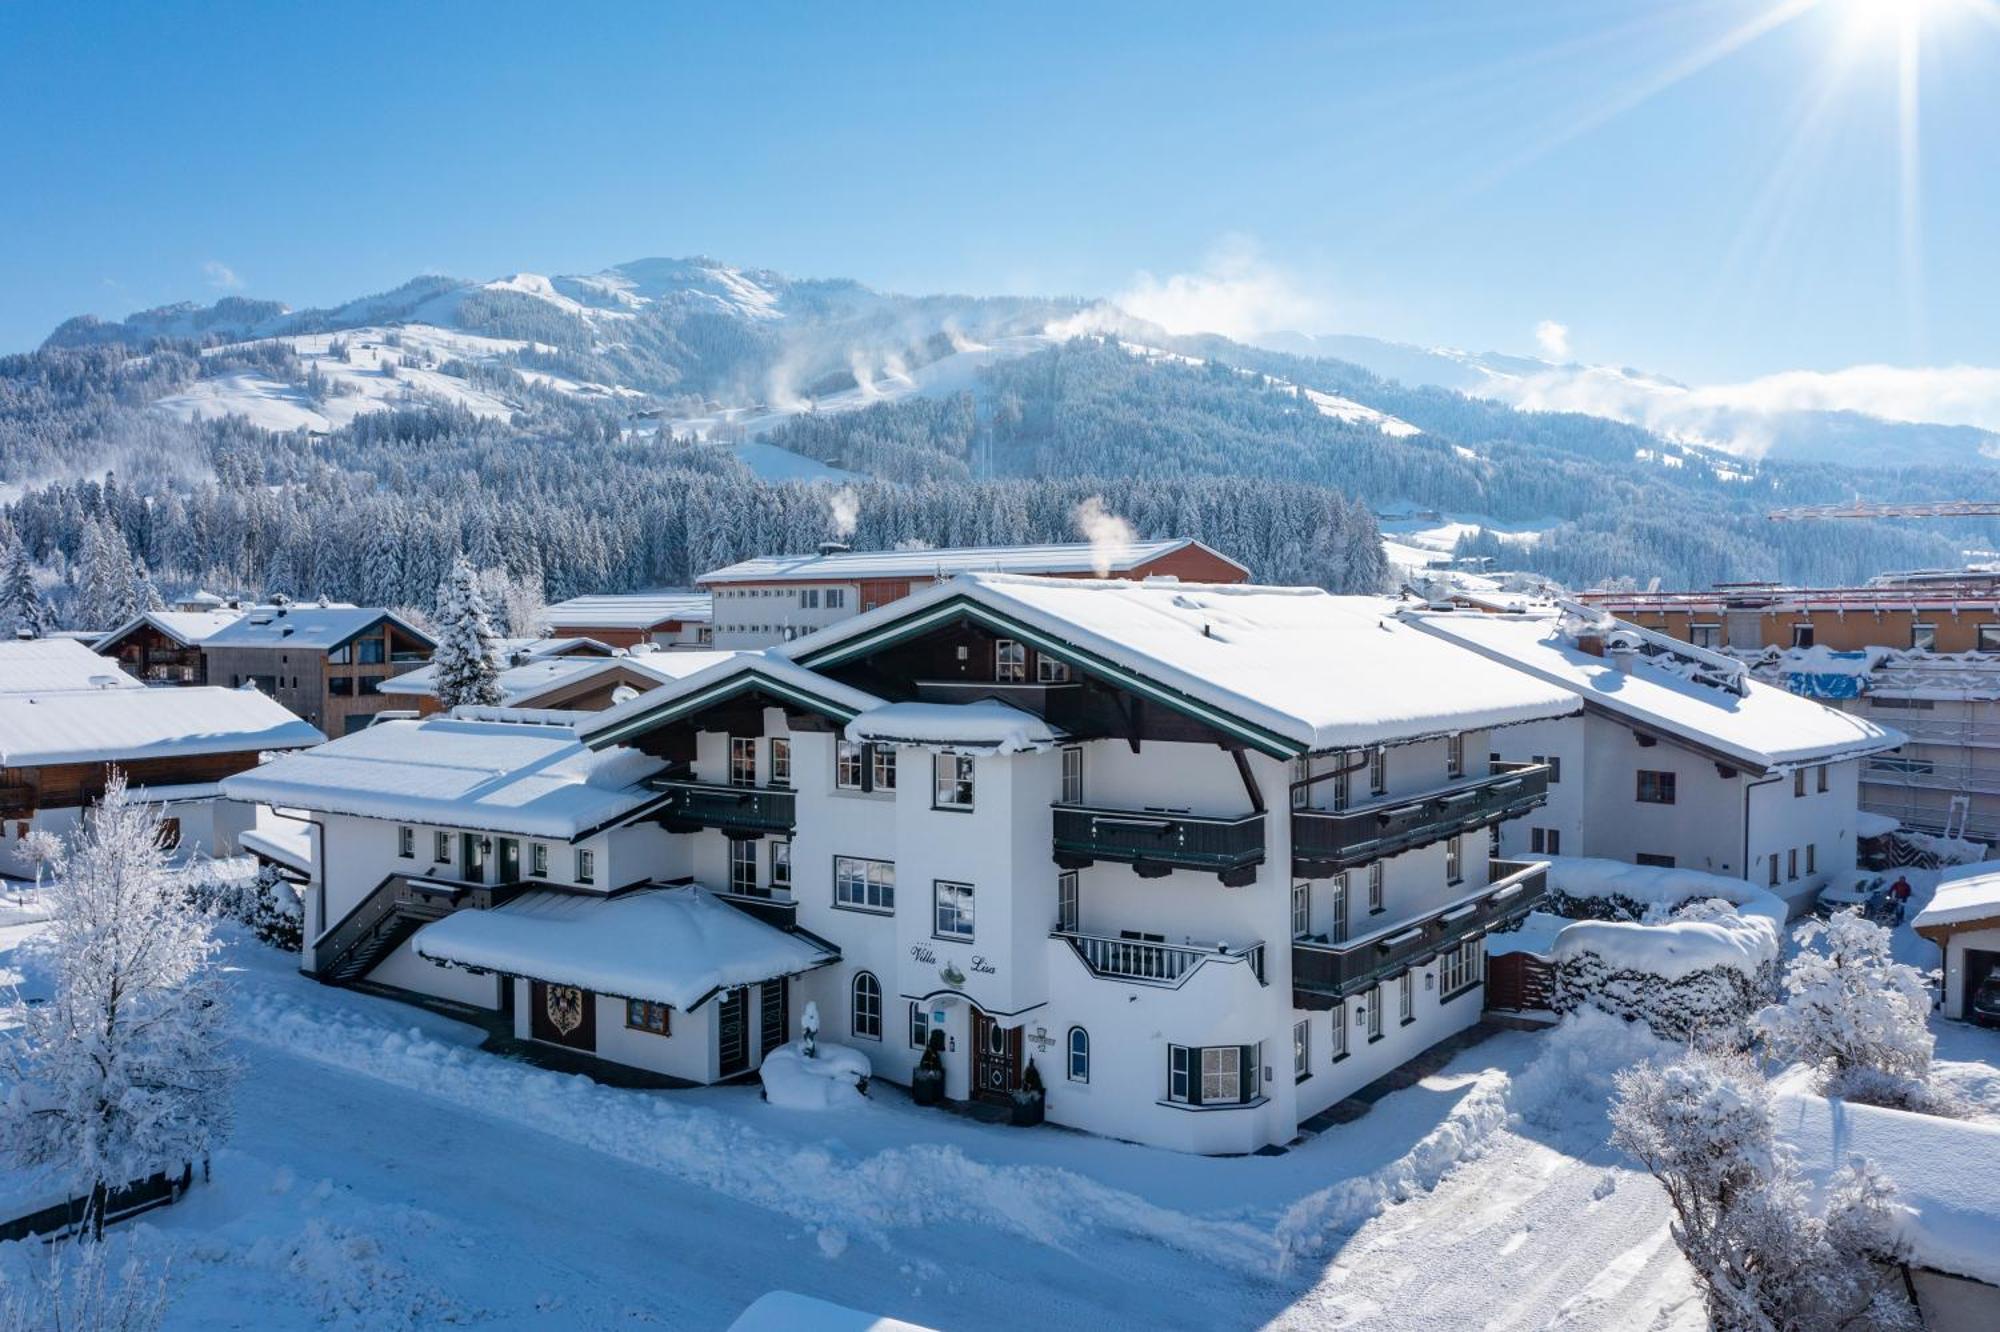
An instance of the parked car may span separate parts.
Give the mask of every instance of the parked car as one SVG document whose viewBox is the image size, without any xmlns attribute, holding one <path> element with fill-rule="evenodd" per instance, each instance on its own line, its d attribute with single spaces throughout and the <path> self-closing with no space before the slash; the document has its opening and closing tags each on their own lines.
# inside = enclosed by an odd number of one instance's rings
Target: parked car
<svg viewBox="0 0 2000 1332">
<path fill-rule="evenodd" d="M 1972 1020 L 1979 1025 L 2000 1027 L 2000 968 L 1995 968 L 1974 991 L 1968 1010 Z"/>
</svg>

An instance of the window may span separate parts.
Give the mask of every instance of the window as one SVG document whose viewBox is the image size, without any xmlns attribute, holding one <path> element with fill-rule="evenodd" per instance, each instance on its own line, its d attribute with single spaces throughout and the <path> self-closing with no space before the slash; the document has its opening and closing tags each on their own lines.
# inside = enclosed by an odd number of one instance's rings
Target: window
<svg viewBox="0 0 2000 1332">
<path fill-rule="evenodd" d="M 1805 768 L 1800 768 L 1794 771 L 1794 798 L 1803 798 L 1807 793 L 1807 774 Z"/>
<path fill-rule="evenodd" d="M 1367 1038 L 1371 1043 L 1382 1038 L 1382 1015 L 1383 993 L 1382 988 L 1379 984 L 1370 991 L 1364 1006 Z"/>
<path fill-rule="evenodd" d="M 1336 1063 L 1348 1056 L 1348 1042 L 1346 1018 L 1346 1005 L 1343 1001 L 1335 1004 L 1330 1012 L 1331 1024 L 1331 1037 L 1330 1041 L 1331 1061 Z"/>
<path fill-rule="evenodd" d="M 531 876 L 546 878 L 549 872 L 549 859 L 547 844 L 535 843 L 530 846 Z"/>
<path fill-rule="evenodd" d="M 1336 944 L 1345 943 L 1348 937 L 1349 903 L 1348 878 L 1346 872 L 1333 876 L 1331 883 L 1331 909 L 1333 919 L 1328 931 L 1330 941 Z"/>
<path fill-rule="evenodd" d="M 326 659 L 329 664 L 338 665 L 348 665 L 353 661 L 351 645 L 343 645 L 328 652 Z"/>
<path fill-rule="evenodd" d="M 347 697 L 353 695 L 353 678 L 349 676 L 333 676 L 328 678 L 328 695 L 333 696 Z"/>
<path fill-rule="evenodd" d="M 1081 804 L 1084 798 L 1083 783 L 1083 749 L 1077 746 L 1064 747 L 1061 753 L 1061 802 L 1067 804 Z"/>
<path fill-rule="evenodd" d="M 1078 872 L 1073 870 L 1060 872 L 1058 876 L 1058 929 L 1073 932 L 1079 929 Z"/>
<path fill-rule="evenodd" d="M 1379 796 L 1387 792 L 1386 767 L 1386 752 L 1383 746 L 1374 746 L 1368 752 L 1368 769 L 1371 794 Z"/>
<path fill-rule="evenodd" d="M 434 850 L 433 859 L 435 863 L 448 864 L 452 861 L 452 842 L 451 833 L 444 831 L 436 831 L 434 835 Z"/>
<path fill-rule="evenodd" d="M 974 758 L 969 755 L 940 753 L 934 755 L 934 808 L 949 810 L 971 810 L 974 805 Z"/>
<path fill-rule="evenodd" d="M 1439 965 L 1439 981 L 1441 1002 L 1480 984 L 1483 959 L 1483 941 L 1473 940 L 1441 953 Z"/>
<path fill-rule="evenodd" d="M 1983 652 L 1991 652 L 2000 651 L 2000 625 L 1982 625 L 1977 628 L 1976 650 Z"/>
<path fill-rule="evenodd" d="M 398 857 L 406 859 L 414 859 L 414 830 L 409 827 L 399 827 L 397 833 Z"/>
<path fill-rule="evenodd" d="M 1397 979 L 1398 995 L 1399 1020 L 1402 1025 L 1408 1025 L 1414 1021 L 1414 972 L 1406 969 Z"/>
<path fill-rule="evenodd" d="M 1637 774 L 1637 800 L 1642 803 L 1676 804 L 1676 774 L 1668 771 L 1640 770 Z"/>
<path fill-rule="evenodd" d="M 1936 642 L 1936 625 L 1927 623 L 1912 623 L 1910 649 L 1918 651 L 1934 651 Z"/>
<path fill-rule="evenodd" d="M 1310 804 L 1310 794 L 1311 760 L 1309 756 L 1302 756 L 1292 760 L 1290 767 L 1290 784 L 1291 806 L 1294 810 L 1308 808 Z"/>
<path fill-rule="evenodd" d="M 580 884 L 590 884 L 594 882 L 594 852 L 580 849 L 576 852 L 575 863 L 575 879 Z"/>
<path fill-rule="evenodd" d="M 911 1001 L 908 1006 L 909 1026 L 909 1039 L 911 1048 L 921 1050 L 927 1046 L 930 1032 L 929 1010 L 919 1001 Z"/>
<path fill-rule="evenodd" d="M 1779 855 L 1774 852 L 1769 856 L 1768 873 L 1768 885 L 1774 888 L 1778 886 L 1780 881 L 1779 862 Z"/>
<path fill-rule="evenodd" d="M 1871 706 L 1876 709 L 1909 710 L 1934 710 L 1935 700 L 1875 695 L 1870 698 Z"/>
<path fill-rule="evenodd" d="M 359 664 L 382 664 L 387 660 L 384 640 L 378 636 L 358 640 L 355 645 L 357 650 L 357 660 Z"/>
<path fill-rule="evenodd" d="M 1805 849 L 1806 853 L 1806 872 L 1808 876 L 1816 874 L 1816 844 L 1808 844 Z"/>
<path fill-rule="evenodd" d="M 1674 856 L 1660 853 L 1635 853 L 1634 860 L 1635 865 L 1663 868 L 1674 868 L 1676 861 Z"/>
<path fill-rule="evenodd" d="M 893 912 L 895 904 L 895 868 L 892 862 L 837 855 L 834 865 L 835 889 L 835 905 L 852 909 L 883 912 Z"/>
<path fill-rule="evenodd" d="M 1799 862 L 1799 852 L 1797 848 L 1787 850 L 1787 881 L 1796 881 L 1799 876 L 1798 870 Z"/>
<path fill-rule="evenodd" d="M 1465 771 L 1465 751 L 1464 736 L 1461 732 L 1447 736 L 1446 767 L 1447 775 L 1451 777 L 1462 777 Z"/>
<path fill-rule="evenodd" d="M 1223 1047 L 1203 1047 L 1201 1054 L 1201 1097 L 1203 1104 L 1242 1100 L 1242 1052 L 1240 1047 L 1227 1046 Z"/>
<path fill-rule="evenodd" d="M 1295 1081 L 1302 1082 L 1310 1076 L 1309 1042 L 1309 1021 L 1301 1020 L 1294 1023 L 1293 1032 L 1294 1064 Z"/>
<path fill-rule="evenodd" d="M 731 892 L 742 894 L 757 894 L 759 890 L 758 875 L 758 849 L 756 841 L 748 839 L 730 839 L 729 844 L 729 880 Z"/>
<path fill-rule="evenodd" d="M 894 749 L 884 746 L 870 746 L 873 790 L 893 792 L 897 786 L 897 755 Z"/>
<path fill-rule="evenodd" d="M 769 740 L 770 754 L 769 760 L 770 764 L 769 781 L 776 786 L 789 786 L 791 781 L 791 753 L 789 737 L 774 737 Z"/>
<path fill-rule="evenodd" d="M 1036 659 L 1036 675 L 1038 683 L 1047 684 L 1069 683 L 1071 679 L 1071 670 L 1068 663 L 1039 653 Z"/>
<path fill-rule="evenodd" d="M 1446 876 L 1448 884 L 1456 885 L 1463 882 L 1463 859 L 1462 836 L 1454 836 L 1446 840 Z"/>
<path fill-rule="evenodd" d="M 845 588 L 829 588 L 824 590 L 823 599 L 825 607 L 829 609 L 843 609 L 845 604 Z"/>
<path fill-rule="evenodd" d="M 836 742 L 836 762 L 835 785 L 838 789 L 859 790 L 863 788 L 864 768 L 864 747 L 858 743 L 842 740 Z"/>
<path fill-rule="evenodd" d="M 1169 1101 L 1191 1105 L 1246 1104 L 1258 1099 L 1261 1064 L 1260 1046 L 1189 1047 L 1174 1045 L 1169 1047 Z"/>
<path fill-rule="evenodd" d="M 1089 1037 L 1087 1031 L 1078 1025 L 1069 1028 L 1067 1045 L 1068 1057 L 1068 1080 L 1087 1084 L 1090 1079 L 1090 1060 Z"/>
<path fill-rule="evenodd" d="M 820 590 L 815 588 L 803 589 L 799 594 L 801 608 L 808 609 L 817 609 L 820 604 Z"/>
<path fill-rule="evenodd" d="M 1291 903 L 1291 914 L 1292 934 L 1295 939 L 1309 936 L 1311 932 L 1310 925 L 1310 882 L 1297 882 L 1292 886 Z"/>
<path fill-rule="evenodd" d="M 970 940 L 974 937 L 974 890 L 973 885 L 946 881 L 934 881 L 934 935 L 943 939 Z"/>
<path fill-rule="evenodd" d="M 1792 647 L 1797 648 L 1809 648 L 1814 646 L 1815 638 L 1814 628 L 1811 623 L 1794 625 L 1792 635 Z"/>
<path fill-rule="evenodd" d="M 1368 877 L 1368 909 L 1371 914 L 1381 912 L 1384 908 L 1384 865 L 1378 861 L 1369 866 Z"/>
<path fill-rule="evenodd" d="M 1337 811 L 1347 809 L 1351 787 L 1351 773 L 1344 770 L 1351 761 L 1350 755 L 1343 753 L 1335 756 L 1336 770 L 1331 780 L 1332 788 L 1332 809 Z"/>
<path fill-rule="evenodd" d="M 1824 764 L 1816 766 L 1816 787 L 1817 793 L 1825 794 L 1829 792 L 1830 786 L 1829 766 Z"/>
<path fill-rule="evenodd" d="M 1530 854 L 1541 855 L 1560 855 L 1560 829 L 1535 827 L 1530 829 Z"/>
<path fill-rule="evenodd" d="M 789 839 L 771 839 L 770 844 L 770 858 L 768 887 L 773 894 L 781 893 L 789 894 L 792 886 L 791 867 L 791 843 Z"/>
<path fill-rule="evenodd" d="M 627 1000 L 625 1025 L 628 1029 L 644 1031 L 661 1036 L 671 1035 L 669 1009 L 667 1005 L 640 1000 Z"/>
<path fill-rule="evenodd" d="M 1023 682 L 1026 678 L 1026 650 L 1024 645 L 1014 640 L 1004 638 L 996 640 L 994 648 L 994 678 L 996 682 Z"/>
<path fill-rule="evenodd" d="M 851 985 L 851 1034 L 857 1037 L 875 1040 L 881 1040 L 882 994 L 878 981 L 871 973 L 864 971 L 856 974 Z"/>
<path fill-rule="evenodd" d="M 1550 770 L 1548 779 L 1551 784 L 1561 783 L 1561 756 L 1552 755 L 1546 760 Z"/>
<path fill-rule="evenodd" d="M 365 676 L 358 679 L 358 693 L 364 696 L 379 695 L 382 677 L 376 676 Z M 293 688 L 297 687 L 296 677 L 293 682 Z"/>
<path fill-rule="evenodd" d="M 756 750 L 756 738 L 731 736 L 729 740 L 729 759 L 728 780 L 730 785 L 741 787 L 755 786 L 757 777 Z"/>
<path fill-rule="evenodd" d="M 1689 642 L 1698 647 L 1714 649 L 1720 645 L 1720 624 L 1691 624 Z"/>
</svg>

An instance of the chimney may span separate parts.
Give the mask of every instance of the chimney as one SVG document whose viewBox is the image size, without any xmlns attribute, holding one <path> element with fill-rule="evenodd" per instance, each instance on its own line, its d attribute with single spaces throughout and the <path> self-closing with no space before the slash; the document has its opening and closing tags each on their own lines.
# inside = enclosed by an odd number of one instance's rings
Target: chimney
<svg viewBox="0 0 2000 1332">
<path fill-rule="evenodd" d="M 1579 650 L 1590 655 L 1601 657 L 1605 655 L 1605 646 L 1602 631 L 1590 630 L 1578 633 L 1575 639 L 1576 645 Z"/>
<path fill-rule="evenodd" d="M 1629 673 L 1640 652 L 1640 645 L 1637 639 L 1627 633 L 1617 633 L 1608 642 L 1608 656 L 1614 667 L 1622 673 Z"/>
<path fill-rule="evenodd" d="M 847 552 L 850 548 L 847 543 L 833 540 L 826 540 L 818 544 L 818 553 L 821 557 Z"/>
</svg>

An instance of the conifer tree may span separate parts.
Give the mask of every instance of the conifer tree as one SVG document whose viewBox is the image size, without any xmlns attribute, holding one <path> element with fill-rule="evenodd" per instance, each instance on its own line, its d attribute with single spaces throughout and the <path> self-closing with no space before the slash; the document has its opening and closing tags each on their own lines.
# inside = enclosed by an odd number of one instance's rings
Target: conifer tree
<svg viewBox="0 0 2000 1332">
<path fill-rule="evenodd" d="M 493 706 L 504 700 L 498 681 L 500 667 L 498 650 L 486 602 L 471 564 L 462 552 L 455 555 L 451 571 L 440 588 L 437 609 L 438 635 L 433 657 L 435 697 L 446 710 L 465 704 Z"/>
</svg>

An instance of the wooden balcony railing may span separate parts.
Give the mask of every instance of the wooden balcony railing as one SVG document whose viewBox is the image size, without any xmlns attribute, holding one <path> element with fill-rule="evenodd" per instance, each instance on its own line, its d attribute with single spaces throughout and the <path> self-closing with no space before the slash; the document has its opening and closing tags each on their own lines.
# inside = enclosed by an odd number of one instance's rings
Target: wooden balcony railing
<svg viewBox="0 0 2000 1332">
<path fill-rule="evenodd" d="M 712 828 L 738 835 L 760 835 L 766 833 L 789 833 L 796 827 L 796 793 L 788 788 L 735 786 L 669 777 L 654 777 L 647 785 L 670 796 L 658 815 L 670 831 L 689 832 Z"/>
<path fill-rule="evenodd" d="M 1414 796 L 1389 798 L 1341 811 L 1292 810 L 1293 872 L 1299 877 L 1328 877 L 1359 865 L 1468 833 L 1528 812 L 1546 802 L 1549 772 L 1546 764 L 1495 763 L 1489 776 L 1471 778 Z"/>
<path fill-rule="evenodd" d="M 1239 816 L 1209 816 L 1172 812 L 1105 808 L 1059 804 L 1054 807 L 1054 859 L 1064 868 L 1082 868 L 1098 861 L 1130 863 L 1141 877 L 1160 877 L 1178 868 L 1215 872 L 1227 886 L 1244 886 L 1254 881 L 1256 868 L 1265 859 L 1265 815 L 1258 813 Z"/>
</svg>

